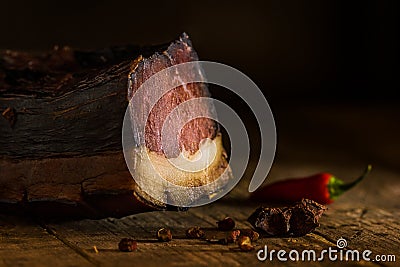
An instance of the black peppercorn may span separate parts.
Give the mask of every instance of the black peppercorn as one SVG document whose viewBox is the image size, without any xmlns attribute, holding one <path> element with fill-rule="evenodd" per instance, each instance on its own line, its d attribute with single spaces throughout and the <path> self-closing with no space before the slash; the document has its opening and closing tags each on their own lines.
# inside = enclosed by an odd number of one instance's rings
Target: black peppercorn
<svg viewBox="0 0 400 267">
<path fill-rule="evenodd" d="M 232 230 L 235 226 L 235 222 L 232 218 L 228 217 L 227 217 L 222 220 L 217 222 L 218 228 L 219 230 L 224 231 L 228 231 Z"/>
</svg>

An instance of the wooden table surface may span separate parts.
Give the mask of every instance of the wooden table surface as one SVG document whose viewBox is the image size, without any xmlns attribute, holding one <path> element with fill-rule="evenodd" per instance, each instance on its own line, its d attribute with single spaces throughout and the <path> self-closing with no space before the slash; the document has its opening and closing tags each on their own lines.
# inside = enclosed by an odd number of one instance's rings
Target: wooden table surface
<svg viewBox="0 0 400 267">
<path fill-rule="evenodd" d="M 38 218 L 22 218 L 0 213 L 0 266 L 207 266 L 228 266 L 297 265 L 302 263 L 290 261 L 283 263 L 278 261 L 276 257 L 272 261 L 260 262 L 255 254 L 267 244 L 268 249 L 299 250 L 312 249 L 318 251 L 336 246 L 336 241 L 341 237 L 347 240 L 347 249 L 371 250 L 373 255 L 395 255 L 397 262 L 330 262 L 327 257 L 323 262 L 306 262 L 301 264 L 306 266 L 333 265 L 400 266 L 400 176 L 400 148 L 399 144 L 400 128 L 400 112 L 396 105 L 371 104 L 365 103 L 356 106 L 348 104 L 319 106 L 311 105 L 288 105 L 272 106 L 277 121 L 278 143 L 276 159 L 266 183 L 288 177 L 298 177 L 324 171 L 333 173 L 344 180 L 349 181 L 361 174 L 367 163 L 373 164 L 373 171 L 365 181 L 331 205 L 320 221 L 321 225 L 313 233 L 297 238 L 263 238 L 256 242 L 256 250 L 251 252 L 241 252 L 234 249 L 236 245 L 209 244 L 202 240 L 190 240 L 185 238 L 185 230 L 193 225 L 203 227 L 213 235 L 217 220 L 229 216 L 234 218 L 238 228 L 249 228 L 248 217 L 261 203 L 249 202 L 247 189 L 250 175 L 245 175 L 238 186 L 226 197 L 209 205 L 190 209 L 186 212 L 159 211 L 134 215 L 122 218 L 108 218 L 100 220 L 81 220 L 58 222 L 43 221 Z M 118 241 L 126 236 L 138 240 L 138 251 L 127 254 L 118 250 Z M 155 231 L 162 227 L 171 228 L 174 238 L 170 243 L 156 242 Z"/>
</svg>

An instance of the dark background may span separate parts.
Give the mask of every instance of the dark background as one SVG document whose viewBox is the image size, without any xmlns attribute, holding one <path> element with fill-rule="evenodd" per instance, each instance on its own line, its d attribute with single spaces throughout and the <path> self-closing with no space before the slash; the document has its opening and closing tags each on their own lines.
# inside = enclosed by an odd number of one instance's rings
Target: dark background
<svg viewBox="0 0 400 267">
<path fill-rule="evenodd" d="M 279 100 L 316 99 L 327 101 L 356 101 L 360 100 L 393 101 L 399 84 L 399 10 L 397 1 L 220 1 L 168 1 L 155 3 L 151 1 L 75 1 L 49 1 L 3 1 L 1 5 L 0 28 L 1 34 L 0 49 L 45 50 L 50 49 L 55 45 L 67 45 L 77 48 L 99 48 L 113 45 L 130 43 L 137 44 L 155 44 L 169 42 L 185 31 L 189 34 L 202 60 L 211 60 L 229 64 L 246 73 L 261 87 L 270 101 Z"/>
<path fill-rule="evenodd" d="M 39 51 L 51 49 L 55 45 L 68 45 L 74 48 L 90 49 L 130 43 L 141 45 L 167 43 L 175 39 L 184 31 L 188 33 L 201 59 L 225 63 L 242 71 L 255 81 L 267 97 L 274 115 L 277 127 L 278 141 L 275 165 L 287 161 L 298 166 L 312 164 L 315 172 L 326 170 L 334 171 L 341 166 L 362 170 L 367 163 L 372 163 L 375 169 L 388 167 L 399 170 L 400 104 L 396 93 L 400 85 L 399 51 L 400 13 L 398 1 L 182 1 L 167 1 L 163 2 L 118 0 L 114 1 L 61 1 L 48 0 L 26 2 L 14 1 L 1 3 L 0 29 L 2 36 L 0 40 L 0 49 L 17 49 Z M 231 107 L 235 106 L 248 127 L 252 151 L 252 161 L 258 156 L 260 136 L 256 122 L 247 107 L 231 94 L 211 88 L 214 97 L 225 100 Z"/>
</svg>

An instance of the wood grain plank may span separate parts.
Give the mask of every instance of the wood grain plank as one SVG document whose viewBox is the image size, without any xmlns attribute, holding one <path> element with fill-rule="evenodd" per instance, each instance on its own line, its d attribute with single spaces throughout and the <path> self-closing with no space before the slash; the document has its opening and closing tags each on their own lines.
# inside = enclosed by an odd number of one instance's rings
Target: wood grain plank
<svg viewBox="0 0 400 267">
<path fill-rule="evenodd" d="M 184 237 L 185 230 L 191 226 L 201 226 L 211 235 L 215 233 L 215 222 L 219 215 L 229 215 L 238 208 L 231 205 L 223 205 L 219 202 L 218 205 L 210 205 L 193 209 L 188 212 L 154 212 L 125 217 L 120 219 L 88 220 L 54 224 L 50 224 L 63 238 L 78 246 L 89 255 L 93 256 L 103 265 L 109 266 L 114 265 L 126 266 L 132 263 L 140 264 L 157 265 L 163 263 L 174 266 L 188 265 L 203 266 L 210 264 L 218 266 L 227 264 L 235 266 L 240 265 L 253 266 L 261 264 L 256 257 L 255 251 L 249 253 L 234 251 L 235 245 L 216 245 L 207 243 L 202 240 L 189 240 Z M 318 251 L 336 245 L 318 233 L 298 238 L 263 238 L 256 243 L 257 249 L 261 249 L 265 245 L 274 250 L 283 249 L 289 251 L 296 248 L 300 251 L 307 249 L 314 249 Z M 131 253 L 122 253 L 117 250 L 117 244 L 122 237 L 130 237 L 138 240 L 138 251 Z M 159 227 L 170 227 L 175 237 L 170 243 L 161 243 L 156 241 L 155 232 Z M 236 217 L 239 227 L 250 227 L 243 220 L 246 216 L 246 212 L 238 212 Z M 320 263 L 308 262 L 307 266 L 318 266 Z M 289 262 L 285 265 L 293 266 L 299 263 Z M 94 253 L 93 246 L 98 248 L 99 254 Z M 363 265 L 374 265 L 364 261 Z M 217 210 L 217 215 L 212 213 Z M 271 262 L 279 265 L 279 262 Z M 249 206 L 248 210 L 253 209 Z"/>
<path fill-rule="evenodd" d="M 256 251 L 246 253 L 233 250 L 237 245 L 221 245 L 209 244 L 202 240 L 190 240 L 185 238 L 185 230 L 192 226 L 199 226 L 206 229 L 208 236 L 215 235 L 216 221 L 228 216 L 235 219 L 238 228 L 246 228 L 251 227 L 245 219 L 261 204 L 247 201 L 247 190 L 248 181 L 244 180 L 228 195 L 222 199 L 209 205 L 190 209 L 186 212 L 161 211 L 138 214 L 117 219 L 111 218 L 100 220 L 81 220 L 58 223 L 48 223 L 43 226 L 60 240 L 79 251 L 96 264 L 107 266 L 126 266 L 134 264 L 153 266 L 165 265 L 170 266 L 208 266 L 237 265 L 256 266 L 267 264 L 275 266 L 285 265 L 292 266 L 296 265 L 319 266 L 319 262 L 308 262 L 303 264 L 290 261 L 284 264 L 276 260 L 260 263 L 256 257 Z M 318 252 L 331 246 L 335 247 L 336 240 L 340 237 L 346 238 L 349 244 L 349 248 L 362 250 L 369 248 L 375 253 L 396 253 L 399 249 L 399 211 L 393 207 L 393 202 L 388 202 L 391 196 L 383 197 L 388 203 L 388 208 L 384 208 L 384 201 L 371 205 L 370 201 L 359 197 L 370 192 L 370 186 L 375 187 L 379 180 L 371 179 L 369 183 L 363 184 L 354 189 L 354 194 L 348 194 L 332 205 L 320 221 L 321 225 L 314 233 L 298 238 L 263 238 L 256 243 L 256 249 L 260 249 L 267 245 L 269 249 L 289 251 L 293 249 L 301 251 L 305 249 L 313 249 Z M 130 237 L 138 240 L 138 251 L 131 253 L 125 253 L 118 251 L 117 247 L 119 240 L 124 237 Z M 161 227 L 167 227 L 171 229 L 175 239 L 168 243 L 158 243 L 155 238 L 155 231 Z M 285 169 L 293 169 L 277 164 L 271 174 L 283 174 Z M 344 265 L 378 266 L 378 264 L 370 262 L 351 262 Z M 324 265 L 335 266 L 343 266 L 343 262 L 330 262 L 324 261 Z M 19 243 L 25 240 L 27 234 L 18 236 Z M 305 173 L 310 166 L 304 166 L 298 169 Z M 49 257 L 57 258 L 57 250 L 54 250 Z M 68 262 L 55 264 L 57 266 L 68 266 Z M 25 257 L 25 254 L 17 253 L 17 258 Z M 79 259 L 84 259 L 82 255 L 74 254 Z M 99 253 L 95 253 L 93 246 L 97 247 Z M 379 265 L 395 266 L 388 263 Z M 30 255 L 37 252 L 31 249 Z M 38 250 L 40 256 L 44 251 Z"/>
<path fill-rule="evenodd" d="M 3 215 L 0 218 L 0 231 L 1 235 L 0 244 L 0 265 L 5 266 L 93 266 L 94 264 L 81 256 L 57 238 L 51 235 L 41 227 L 31 221 L 26 221 Z"/>
</svg>

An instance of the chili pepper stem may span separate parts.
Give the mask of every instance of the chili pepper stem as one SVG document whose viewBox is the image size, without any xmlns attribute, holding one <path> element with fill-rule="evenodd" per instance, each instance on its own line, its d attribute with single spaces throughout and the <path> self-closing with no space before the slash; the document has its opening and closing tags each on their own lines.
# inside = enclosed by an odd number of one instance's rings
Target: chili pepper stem
<svg viewBox="0 0 400 267">
<path fill-rule="evenodd" d="M 373 167 L 369 164 L 366 168 L 363 174 L 358 178 L 352 182 L 346 184 L 341 180 L 334 177 L 331 177 L 328 184 L 328 189 L 330 196 L 330 198 L 334 200 L 347 191 L 363 180 L 370 172 L 372 168 Z"/>
</svg>

